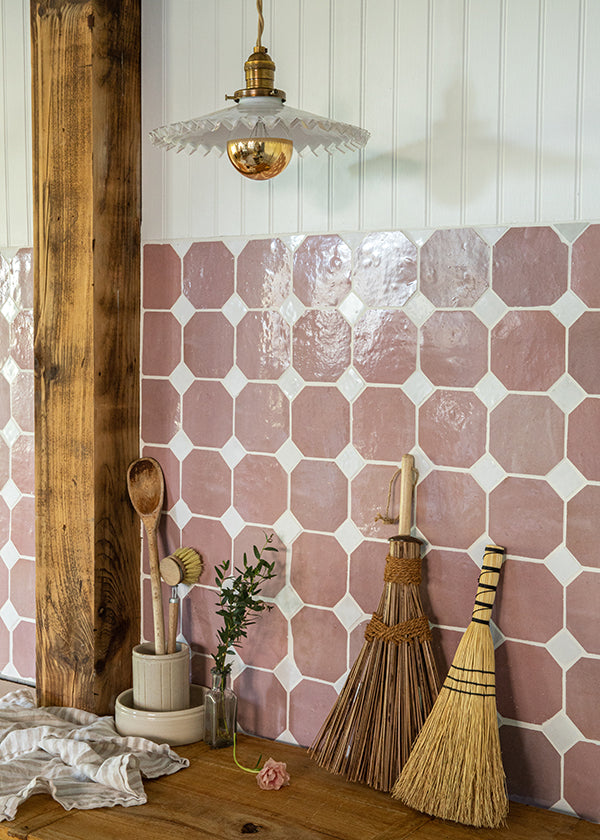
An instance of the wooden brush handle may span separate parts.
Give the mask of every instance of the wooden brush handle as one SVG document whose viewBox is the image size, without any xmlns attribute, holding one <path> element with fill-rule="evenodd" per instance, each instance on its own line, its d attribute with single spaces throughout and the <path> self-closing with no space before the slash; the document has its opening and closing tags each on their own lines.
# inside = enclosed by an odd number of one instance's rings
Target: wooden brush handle
<svg viewBox="0 0 600 840">
<path fill-rule="evenodd" d="M 176 642 L 179 613 L 179 598 L 172 598 L 169 600 L 168 613 L 168 623 L 167 646 L 167 653 L 176 653 Z"/>
<path fill-rule="evenodd" d="M 483 624 L 489 624 L 496 593 L 500 572 L 505 556 L 505 548 L 494 545 L 487 545 L 485 551 L 482 566 L 482 570 L 480 574 L 473 612 L 472 621 Z"/>
<path fill-rule="evenodd" d="M 410 535 L 412 519 L 412 507 L 414 480 L 414 457 L 408 453 L 402 456 L 401 465 L 400 488 L 399 515 L 399 535 Z"/>
</svg>

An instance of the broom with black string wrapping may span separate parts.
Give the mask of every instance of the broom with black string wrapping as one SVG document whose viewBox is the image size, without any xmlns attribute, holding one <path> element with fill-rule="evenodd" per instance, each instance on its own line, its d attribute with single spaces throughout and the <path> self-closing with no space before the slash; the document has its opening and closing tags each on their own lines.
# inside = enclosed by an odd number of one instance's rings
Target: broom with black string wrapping
<svg viewBox="0 0 600 840">
<path fill-rule="evenodd" d="M 385 585 L 378 608 L 367 625 L 364 644 L 340 694 L 309 751 L 309 755 L 322 767 L 351 781 L 360 781 L 380 790 L 390 791 L 417 735 L 432 706 L 439 689 L 439 681 L 430 642 L 431 638 L 429 623 L 423 612 L 419 589 L 421 576 L 420 541 L 410 536 L 413 485 L 415 481 L 414 458 L 408 454 L 402 457 L 400 488 L 399 535 L 391 538 L 384 574 Z"/>
<path fill-rule="evenodd" d="M 436 817 L 478 827 L 496 828 L 503 825 L 508 814 L 508 800 L 500 747 L 495 695 L 495 671 L 494 648 L 489 623 L 505 549 L 489 544 L 485 551 L 471 622 L 460 642 L 448 674 L 432 710 L 393 789 L 392 795 L 410 807 Z"/>
</svg>

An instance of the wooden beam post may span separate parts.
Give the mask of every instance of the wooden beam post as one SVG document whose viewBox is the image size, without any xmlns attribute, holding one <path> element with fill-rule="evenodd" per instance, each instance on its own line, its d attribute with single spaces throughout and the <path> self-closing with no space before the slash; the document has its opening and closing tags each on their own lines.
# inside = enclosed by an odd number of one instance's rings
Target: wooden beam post
<svg viewBox="0 0 600 840">
<path fill-rule="evenodd" d="M 139 451 L 140 164 L 140 0 L 31 0 L 34 217 L 35 435 L 37 690 L 41 705 L 71 705 L 101 714 L 111 713 L 117 693 L 131 685 L 131 649 L 140 638 L 139 526 L 126 494 L 126 468 Z"/>
</svg>

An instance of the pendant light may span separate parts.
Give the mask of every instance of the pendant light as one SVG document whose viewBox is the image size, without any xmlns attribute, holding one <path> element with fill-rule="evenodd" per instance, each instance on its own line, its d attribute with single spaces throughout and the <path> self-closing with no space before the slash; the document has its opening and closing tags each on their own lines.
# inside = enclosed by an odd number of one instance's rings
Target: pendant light
<svg viewBox="0 0 600 840">
<path fill-rule="evenodd" d="M 235 105 L 200 117 L 159 127 L 150 132 L 150 138 L 155 146 L 170 150 L 222 154 L 226 152 L 232 164 L 240 174 L 253 180 L 267 180 L 281 173 L 289 163 L 294 148 L 301 157 L 309 151 L 314 153 L 358 150 L 365 146 L 370 136 L 369 132 L 361 128 L 286 106 L 286 93 L 274 87 L 275 64 L 261 42 L 264 25 L 261 0 L 257 0 L 258 32 L 256 47 L 244 65 L 246 87 L 225 98 L 235 100 Z"/>
</svg>

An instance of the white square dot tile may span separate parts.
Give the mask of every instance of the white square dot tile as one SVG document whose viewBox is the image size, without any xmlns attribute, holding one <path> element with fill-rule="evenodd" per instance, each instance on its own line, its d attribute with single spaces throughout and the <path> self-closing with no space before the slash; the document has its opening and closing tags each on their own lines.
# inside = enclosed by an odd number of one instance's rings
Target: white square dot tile
<svg viewBox="0 0 600 840">
<path fill-rule="evenodd" d="M 12 417 L 7 423 L 1 433 L 5 441 L 9 448 L 11 448 L 22 432 Z"/>
<path fill-rule="evenodd" d="M 237 511 L 231 506 L 223 515 L 220 520 L 230 536 L 235 539 L 245 526 L 245 522 Z"/>
<path fill-rule="evenodd" d="M 231 396 L 235 397 L 239 395 L 248 382 L 247 378 L 237 366 L 233 366 L 222 380 L 223 385 Z"/>
<path fill-rule="evenodd" d="M 193 239 L 183 238 L 170 241 L 171 245 L 180 258 L 183 259 L 191 247 L 195 240 Z"/>
<path fill-rule="evenodd" d="M 181 499 L 170 509 L 169 514 L 177 526 L 181 529 L 185 527 L 192 518 L 192 514 L 187 503 Z"/>
<path fill-rule="evenodd" d="M 240 442 L 233 435 L 221 449 L 220 452 L 223 458 L 229 467 L 233 469 L 246 455 L 246 451 Z"/>
<path fill-rule="evenodd" d="M 23 495 L 12 479 L 9 479 L 0 490 L 0 496 L 5 502 L 8 507 L 12 510 Z"/>
<path fill-rule="evenodd" d="M 288 439 L 275 453 L 275 456 L 280 464 L 287 472 L 291 472 L 300 462 L 302 460 L 303 456 L 298 447 L 294 444 L 292 440 Z"/>
<path fill-rule="evenodd" d="M 554 803 L 550 806 L 549 810 L 558 812 L 566 815 L 575 817 L 579 819 L 578 815 L 575 811 L 565 799 L 561 798 Z"/>
<path fill-rule="evenodd" d="M 572 291 L 568 290 L 549 309 L 554 315 L 564 326 L 569 327 L 586 311 L 586 306 L 580 298 Z"/>
<path fill-rule="evenodd" d="M 582 734 L 571 720 L 567 716 L 562 710 L 553 717 L 542 724 L 542 731 L 549 741 L 560 754 L 563 754 L 583 738 Z"/>
<path fill-rule="evenodd" d="M 421 371 L 415 371 L 406 381 L 402 386 L 402 390 L 415 405 L 419 406 L 435 391 L 435 387 L 427 377 Z"/>
<path fill-rule="evenodd" d="M 493 543 L 490 539 L 488 534 L 481 534 L 472 544 L 467 550 L 467 553 L 478 567 L 480 570 L 482 565 L 486 546 Z"/>
<path fill-rule="evenodd" d="M 365 309 L 365 306 L 358 296 L 352 291 L 346 297 L 339 306 L 339 310 L 349 324 L 354 325 Z"/>
<path fill-rule="evenodd" d="M 415 326 L 420 327 L 424 324 L 435 310 L 435 307 L 428 298 L 419 291 L 407 301 L 402 310 L 412 322 Z"/>
<path fill-rule="evenodd" d="M 482 322 L 489 328 L 493 326 L 505 315 L 508 310 L 507 306 L 497 294 L 493 290 L 489 289 L 477 300 L 473 307 L 473 311 Z"/>
<path fill-rule="evenodd" d="M 568 630 L 564 628 L 546 643 L 546 648 L 551 655 L 562 668 L 568 669 L 584 655 L 585 651 L 578 641 L 572 635 Z"/>
<path fill-rule="evenodd" d="M 1 370 L 2 374 L 9 384 L 12 383 L 19 373 L 19 369 L 15 361 L 10 356 L 5 362 Z"/>
<path fill-rule="evenodd" d="M 412 229 L 408 230 L 404 230 L 403 233 L 415 244 L 419 247 L 423 246 L 428 240 L 430 238 L 434 231 L 433 229 Z"/>
<path fill-rule="evenodd" d="M 341 375 L 336 384 L 341 393 L 345 396 L 347 400 L 352 401 L 365 389 L 365 382 L 358 372 L 354 368 L 350 367 Z"/>
<path fill-rule="evenodd" d="M 585 399 L 586 393 L 582 387 L 568 374 L 564 374 L 548 391 L 548 395 L 563 412 L 569 413 Z"/>
<path fill-rule="evenodd" d="M 498 240 L 506 233 L 509 228 L 507 227 L 490 227 L 484 226 L 476 228 L 477 233 L 491 246 L 495 245 Z"/>
<path fill-rule="evenodd" d="M 555 491 L 562 499 L 567 500 L 586 485 L 586 480 L 571 462 L 566 459 L 564 459 L 545 476 L 546 480 Z"/>
<path fill-rule="evenodd" d="M 171 309 L 171 312 L 177 320 L 184 327 L 195 313 L 195 309 L 193 305 L 186 296 L 181 294 Z"/>
<path fill-rule="evenodd" d="M 304 381 L 296 371 L 292 368 L 287 368 L 281 376 L 278 381 L 279 386 L 286 396 L 290 399 L 294 399 L 304 386 Z"/>
<path fill-rule="evenodd" d="M 180 395 L 183 395 L 188 389 L 195 379 L 194 375 L 183 361 L 172 371 L 169 377 L 169 381 Z"/>
<path fill-rule="evenodd" d="M 363 535 L 351 519 L 346 519 L 337 529 L 334 534 L 337 540 L 345 551 L 350 554 L 365 540 Z"/>
<path fill-rule="evenodd" d="M 10 325 L 14 319 L 19 311 L 19 309 L 12 298 L 13 297 L 8 297 L 5 302 L 0 311 L 5 319 Z"/>
<path fill-rule="evenodd" d="M 304 604 L 292 586 L 288 584 L 281 589 L 277 595 L 274 601 L 285 618 L 289 620 L 303 608 Z"/>
<path fill-rule="evenodd" d="M 293 514 L 288 510 L 282 514 L 274 524 L 273 529 L 285 546 L 290 546 L 302 531 L 302 527 Z"/>
<path fill-rule="evenodd" d="M 300 671 L 291 657 L 288 655 L 280 662 L 274 670 L 274 674 L 283 687 L 289 692 L 302 681 L 303 677 Z"/>
<path fill-rule="evenodd" d="M 363 611 L 351 595 L 348 592 L 333 608 L 334 613 L 346 630 L 351 630 L 363 617 Z"/>
<path fill-rule="evenodd" d="M 554 227 L 557 231 L 567 243 L 573 243 L 588 226 L 587 222 L 573 222 L 571 223 L 566 223 L 554 225 Z"/>
<path fill-rule="evenodd" d="M 546 557 L 545 564 L 548 569 L 564 587 L 578 576 L 582 570 L 582 566 L 570 551 L 562 544 Z"/>
<path fill-rule="evenodd" d="M 494 647 L 495 650 L 504 642 L 506 638 L 498 627 L 493 620 L 490 620 L 489 625 Z"/>
<path fill-rule="evenodd" d="M 277 736 L 276 741 L 286 744 L 292 745 L 299 746 L 299 742 L 297 740 L 290 731 L 289 729 L 285 729 L 281 734 Z"/>
<path fill-rule="evenodd" d="M 172 438 L 169 444 L 169 448 L 181 463 L 188 456 L 194 447 L 191 441 L 187 435 L 183 430 L 179 430 Z"/>
<path fill-rule="evenodd" d="M 222 311 L 225 316 L 232 325 L 235 326 L 239 323 L 248 311 L 248 308 L 239 295 L 233 294 L 222 307 Z"/>
<path fill-rule="evenodd" d="M 348 678 L 349 674 L 349 669 L 340 677 L 338 679 L 334 684 L 333 682 L 333 687 L 337 694 L 339 695 L 344 687 Z"/>
<path fill-rule="evenodd" d="M 235 651 L 232 657 L 230 657 L 231 667 L 231 681 L 235 680 L 246 668 L 246 666 L 241 657 L 238 651 Z"/>
<path fill-rule="evenodd" d="M 488 492 L 498 485 L 506 476 L 506 472 L 491 455 L 486 453 L 471 467 L 470 472 L 471 476 L 475 479 L 482 489 Z"/>
<path fill-rule="evenodd" d="M 224 237 L 223 241 L 227 248 L 234 256 L 234 257 L 238 257 L 248 243 L 249 240 L 245 237 L 240 236 L 236 237 L 231 236 L 229 237 Z"/>
<path fill-rule="evenodd" d="M 8 630 L 11 631 L 16 627 L 20 620 L 20 617 L 15 608 L 10 601 L 6 601 L 0 609 L 0 618 L 3 622 Z"/>
<path fill-rule="evenodd" d="M 281 314 L 288 324 L 292 326 L 302 315 L 306 309 L 304 305 L 295 295 L 291 294 L 284 301 L 279 310 Z"/>
<path fill-rule="evenodd" d="M 352 445 L 348 444 L 335 459 L 335 462 L 345 476 L 349 479 L 354 478 L 362 469 L 365 465 L 365 461 L 362 457 Z"/>
<path fill-rule="evenodd" d="M 17 563 L 20 558 L 20 554 L 13 542 L 10 540 L 4 544 L 0 550 L 0 557 L 8 569 L 10 569 Z"/>
<path fill-rule="evenodd" d="M 488 409 L 491 409 L 500 403 L 509 392 L 502 383 L 493 373 L 489 372 L 483 377 L 475 387 L 474 391 L 478 398 L 485 404 Z"/>
<path fill-rule="evenodd" d="M 17 670 L 11 662 L 8 662 L 4 667 L 2 671 L 2 676 L 5 678 L 21 678 L 21 674 Z"/>
<path fill-rule="evenodd" d="M 435 467 L 431 461 L 419 446 L 414 446 L 410 453 L 413 455 L 415 462 L 415 468 L 417 472 L 417 487 L 423 480 Z"/>
<path fill-rule="evenodd" d="M 293 234 L 291 235 L 285 235 L 279 237 L 284 244 L 286 244 L 292 253 L 296 251 L 299 246 L 305 239 L 305 234 Z"/>
</svg>

